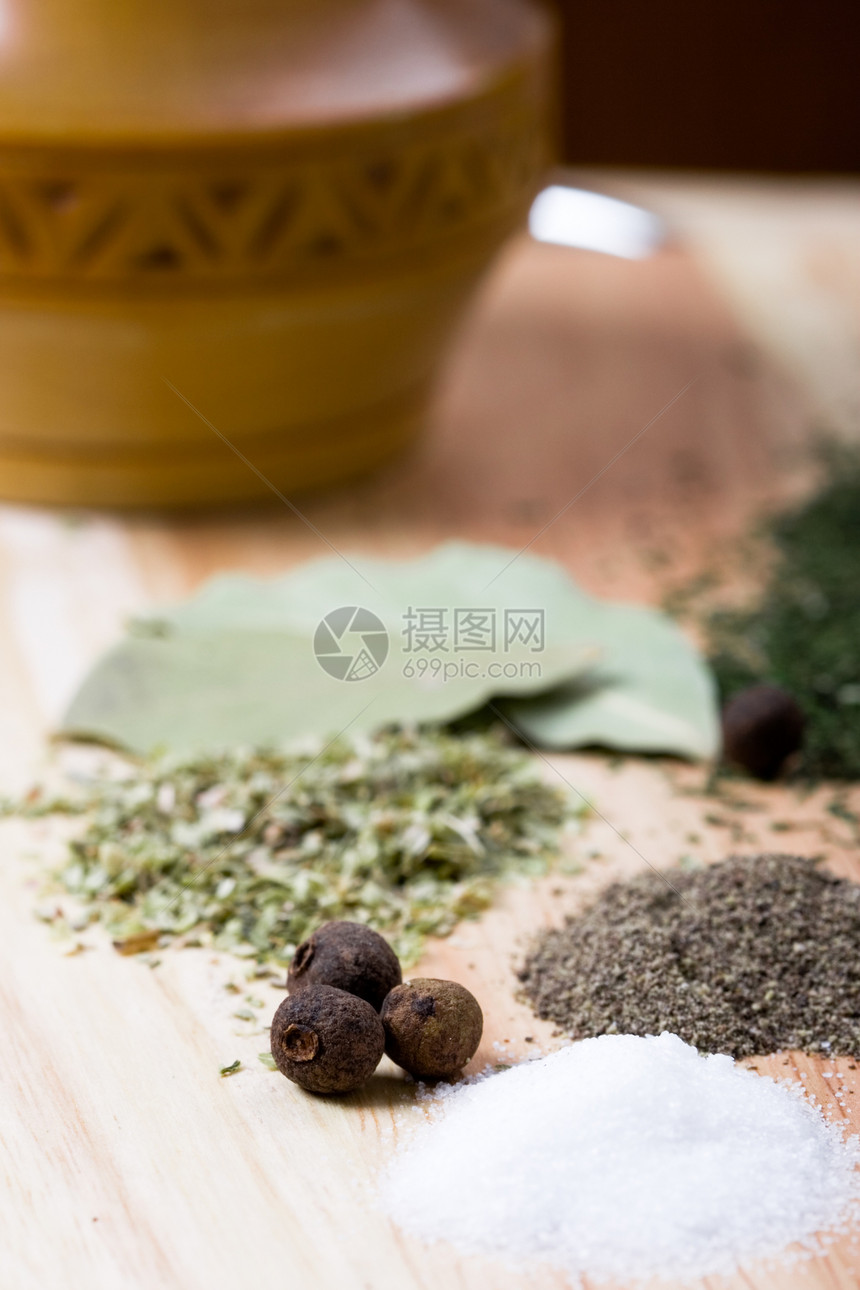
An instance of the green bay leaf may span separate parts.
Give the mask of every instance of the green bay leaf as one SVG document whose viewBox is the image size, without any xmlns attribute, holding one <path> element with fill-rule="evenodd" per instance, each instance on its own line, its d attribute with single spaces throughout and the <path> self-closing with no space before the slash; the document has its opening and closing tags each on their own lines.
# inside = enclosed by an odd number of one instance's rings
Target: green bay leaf
<svg viewBox="0 0 860 1290">
<path fill-rule="evenodd" d="M 601 661 L 587 676 L 571 680 L 530 699 L 500 700 L 499 707 L 515 729 L 528 741 L 546 749 L 562 749 L 594 745 L 640 753 L 671 753 L 698 760 L 714 757 L 720 744 L 716 689 L 709 667 L 676 626 L 665 615 L 636 606 L 602 605 L 603 621 L 598 628 L 605 652 Z"/>
<path fill-rule="evenodd" d="M 106 654 L 85 680 L 64 718 L 62 733 L 100 739 L 143 754 L 158 746 L 189 752 L 241 744 L 282 744 L 298 737 L 368 730 L 390 723 L 441 722 L 463 716 L 493 698 L 528 739 L 549 747 L 573 747 L 588 743 L 706 757 L 716 749 L 716 714 L 708 674 L 695 649 L 664 615 L 640 607 L 611 605 L 588 596 L 553 562 L 495 547 L 452 541 L 417 559 L 398 561 L 330 557 L 308 563 L 275 580 L 228 574 L 214 578 L 192 597 L 137 623 L 126 639 Z M 388 636 L 388 653 L 379 669 L 349 681 L 323 669 L 313 647 L 337 650 L 338 635 L 349 622 L 365 629 L 350 636 L 375 648 L 381 638 L 369 615 L 380 619 Z M 443 611 L 448 632 L 445 651 L 410 650 L 405 615 L 433 609 Z M 493 649 L 458 649 L 452 633 L 455 612 L 471 609 L 492 617 L 497 629 Z M 506 639 L 505 614 L 544 614 L 544 639 Z M 432 670 L 446 664 L 447 676 Z"/>
</svg>

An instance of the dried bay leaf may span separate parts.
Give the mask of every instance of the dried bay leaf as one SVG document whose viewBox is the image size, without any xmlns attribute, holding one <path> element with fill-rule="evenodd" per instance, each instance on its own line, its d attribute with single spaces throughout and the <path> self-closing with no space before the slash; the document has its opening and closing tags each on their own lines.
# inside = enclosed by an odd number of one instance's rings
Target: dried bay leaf
<svg viewBox="0 0 860 1290">
<path fill-rule="evenodd" d="M 528 740 L 543 748 L 558 749 L 595 745 L 642 753 L 673 753 L 694 759 L 713 757 L 719 748 L 719 728 L 715 685 L 710 670 L 676 626 L 662 614 L 642 608 L 606 604 L 601 606 L 604 617 L 600 631 L 606 654 L 587 677 L 571 681 L 528 700 L 506 700 L 498 704 L 516 730 Z"/>
<path fill-rule="evenodd" d="M 63 734 L 97 738 L 144 754 L 159 746 L 186 752 L 234 745 L 282 744 L 297 737 L 374 729 L 386 724 L 442 722 L 463 716 L 493 698 L 528 739 L 551 748 L 592 744 L 697 757 L 711 755 L 717 747 L 716 709 L 708 671 L 696 651 L 669 619 L 653 610 L 601 602 L 582 592 L 559 565 L 525 554 L 512 563 L 510 550 L 451 541 L 414 560 L 354 559 L 361 573 L 338 556 L 310 562 L 275 580 L 235 575 L 217 576 L 192 597 L 136 624 L 130 635 L 97 663 L 64 716 Z M 388 655 L 376 673 L 349 682 L 327 674 L 313 652 L 322 619 L 345 607 L 359 607 L 379 617 L 388 634 Z M 457 648 L 452 626 L 457 609 L 490 614 L 497 627 L 494 647 L 483 651 Z M 443 650 L 410 650 L 405 615 L 422 610 L 442 610 L 448 633 Z M 505 615 L 544 612 L 544 641 L 505 639 Z M 430 669 L 446 665 L 447 677 Z"/>
</svg>

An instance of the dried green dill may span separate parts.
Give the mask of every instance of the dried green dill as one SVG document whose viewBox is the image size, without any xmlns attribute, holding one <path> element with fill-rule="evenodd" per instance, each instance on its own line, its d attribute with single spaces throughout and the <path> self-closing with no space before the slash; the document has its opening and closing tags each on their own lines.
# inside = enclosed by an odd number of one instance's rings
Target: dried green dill
<svg viewBox="0 0 860 1290">
<path fill-rule="evenodd" d="M 331 918 L 363 921 L 384 932 L 403 960 L 416 960 L 425 936 L 449 933 L 458 920 L 488 907 L 495 881 L 509 871 L 542 873 L 557 848 L 561 826 L 573 812 L 564 795 L 541 779 L 534 762 L 495 730 L 460 737 L 442 729 L 390 730 L 306 752 L 239 750 L 214 756 L 167 756 L 128 766 L 126 776 L 100 778 L 78 798 L 47 799 L 31 792 L 15 809 L 22 815 L 84 810 L 83 828 L 68 844 L 68 857 L 58 876 L 64 888 L 102 922 L 119 945 L 152 944 L 151 932 L 283 964 L 312 929 Z"/>
<path fill-rule="evenodd" d="M 807 720 L 799 773 L 809 778 L 860 779 L 860 455 L 855 451 L 829 449 L 827 455 L 828 478 L 824 488 L 811 500 L 772 519 L 764 531 L 774 550 L 775 560 L 759 603 L 750 609 L 711 612 L 706 623 L 710 658 L 724 700 L 751 682 L 770 682 L 781 686 L 795 697 Z"/>
</svg>

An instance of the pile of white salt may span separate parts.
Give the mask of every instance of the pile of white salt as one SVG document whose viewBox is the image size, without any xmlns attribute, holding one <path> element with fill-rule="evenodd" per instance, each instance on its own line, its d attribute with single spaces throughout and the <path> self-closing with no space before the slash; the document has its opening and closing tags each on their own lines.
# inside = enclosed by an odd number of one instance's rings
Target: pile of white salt
<svg viewBox="0 0 860 1290">
<path fill-rule="evenodd" d="M 688 1278 L 731 1271 L 753 1259 L 818 1249 L 816 1234 L 844 1228 L 860 1198 L 858 1141 L 848 1140 L 793 1086 L 744 1070 L 726 1056 L 705 1056 L 666 1032 L 658 1037 L 608 1036 L 586 1040 L 473 1083 L 446 1087 L 434 1096 L 431 1116 L 396 1156 L 381 1185 L 383 1207 L 403 1229 L 428 1242 L 445 1239 L 466 1253 L 492 1255 L 514 1263 L 545 1261 L 564 1269 L 573 1278 L 640 1280 L 653 1276 Z"/>
</svg>

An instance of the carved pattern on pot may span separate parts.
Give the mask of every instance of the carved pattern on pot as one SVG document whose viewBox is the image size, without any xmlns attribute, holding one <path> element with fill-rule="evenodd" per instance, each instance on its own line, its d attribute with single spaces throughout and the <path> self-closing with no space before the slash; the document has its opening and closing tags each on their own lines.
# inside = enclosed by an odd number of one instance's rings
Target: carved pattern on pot
<svg viewBox="0 0 860 1290">
<path fill-rule="evenodd" d="M 462 115 L 447 135 L 423 140 L 401 130 L 358 147 L 348 136 L 327 157 L 303 157 L 288 143 L 236 152 L 141 153 L 139 160 L 125 153 L 115 159 L 69 150 L 60 161 L 57 154 L 0 152 L 0 283 L 41 280 L 126 286 L 132 283 L 178 286 L 266 279 L 301 279 L 306 271 L 317 283 L 328 265 L 337 276 L 379 259 L 390 261 L 475 233 L 518 214 L 541 165 L 544 135 L 540 113 L 527 101 L 496 119 L 491 129 L 465 129 Z"/>
</svg>

